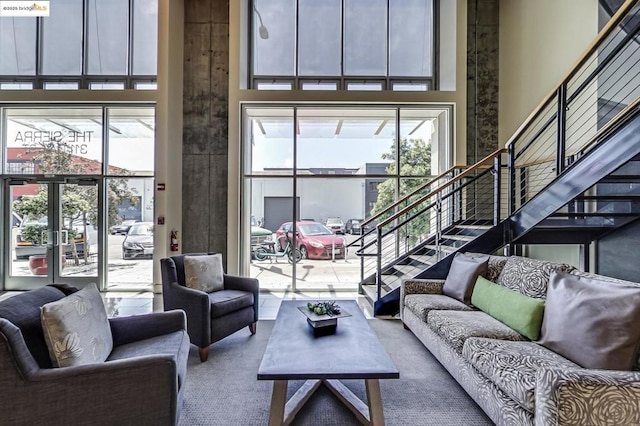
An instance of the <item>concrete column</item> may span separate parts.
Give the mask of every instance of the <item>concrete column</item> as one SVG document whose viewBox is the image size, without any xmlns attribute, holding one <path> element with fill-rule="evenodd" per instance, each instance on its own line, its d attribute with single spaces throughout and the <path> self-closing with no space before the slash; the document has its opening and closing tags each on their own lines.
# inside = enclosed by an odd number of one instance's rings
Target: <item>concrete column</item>
<svg viewBox="0 0 640 426">
<path fill-rule="evenodd" d="M 473 164 L 498 148 L 498 117 L 499 41 L 499 0 L 470 0 L 468 4 L 467 61 L 467 164 Z"/>
<path fill-rule="evenodd" d="M 184 72 L 182 178 L 182 233 L 183 252 L 220 252 L 226 262 L 227 238 L 228 150 L 229 33 L 229 0 L 185 0 L 184 33 Z"/>
<path fill-rule="evenodd" d="M 182 129 L 183 113 L 182 108 L 183 66 L 182 62 L 183 46 L 184 4 L 183 0 L 160 0 L 158 14 L 158 83 L 156 113 L 156 140 L 155 161 L 156 183 L 165 183 L 165 191 L 155 191 L 155 223 L 157 224 L 157 216 L 165 217 L 165 225 L 157 225 L 154 235 L 155 243 L 153 282 L 155 292 L 160 292 L 161 277 L 158 259 L 169 255 L 169 233 L 171 229 L 179 230 L 179 236 L 182 236 L 182 163 L 179 159 L 182 155 Z"/>
</svg>

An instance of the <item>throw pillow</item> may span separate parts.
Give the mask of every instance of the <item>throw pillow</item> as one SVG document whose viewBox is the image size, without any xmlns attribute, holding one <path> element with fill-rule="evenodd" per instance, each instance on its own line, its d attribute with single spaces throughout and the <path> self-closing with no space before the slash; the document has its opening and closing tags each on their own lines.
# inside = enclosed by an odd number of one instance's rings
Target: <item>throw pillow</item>
<svg viewBox="0 0 640 426">
<path fill-rule="evenodd" d="M 489 257 L 488 255 L 483 255 L 469 256 L 462 253 L 456 253 L 451 265 L 450 269 L 443 286 L 443 293 L 448 296 L 469 304 L 475 283 L 478 277 L 486 273 Z"/>
<path fill-rule="evenodd" d="M 223 280 L 224 270 L 223 272 L 222 255 L 218 254 L 201 256 L 184 256 L 185 283 L 187 287 L 200 290 L 209 293 L 224 289 Z"/>
<path fill-rule="evenodd" d="M 539 343 L 551 350 L 586 368 L 597 369 L 631 370 L 638 356 L 640 343 L 640 284 L 628 282 L 614 282 L 563 273 L 553 273 L 550 278 L 547 296 L 546 307 Z"/>
<path fill-rule="evenodd" d="M 44 336 L 52 363 L 54 367 L 64 367 L 90 364 L 105 361 L 111 352 L 113 347 L 112 335 L 103 300 L 95 284 L 91 283 L 84 288 L 70 295 L 56 301 L 41 306 L 41 320 Z"/>
<path fill-rule="evenodd" d="M 537 340 L 539 336 L 543 319 L 545 304 L 544 300 L 528 297 L 521 294 L 489 281 L 483 277 L 478 277 L 471 298 L 471 302 L 474 306 L 518 332 L 532 340 Z"/>
<path fill-rule="evenodd" d="M 571 265 L 546 261 L 542 260 L 518 256 L 510 256 L 504 266 L 496 282 L 498 284 L 527 296 L 545 299 L 549 277 L 552 272 L 569 272 L 575 268 Z"/>
</svg>

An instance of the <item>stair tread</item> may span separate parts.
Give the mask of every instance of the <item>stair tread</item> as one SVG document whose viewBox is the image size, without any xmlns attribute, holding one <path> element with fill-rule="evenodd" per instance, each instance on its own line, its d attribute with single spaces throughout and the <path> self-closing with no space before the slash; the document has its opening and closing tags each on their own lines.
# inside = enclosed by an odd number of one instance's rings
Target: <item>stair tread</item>
<svg viewBox="0 0 640 426">
<path fill-rule="evenodd" d="M 442 239 L 456 240 L 461 241 L 470 241 L 476 238 L 477 237 L 472 235 L 452 234 L 443 234 Z"/>
<path fill-rule="evenodd" d="M 479 225 L 472 225 L 466 224 L 464 225 L 458 224 L 453 226 L 456 228 L 467 229 L 482 229 L 486 230 L 492 228 L 492 225 L 483 225 L 477 224 Z"/>
</svg>

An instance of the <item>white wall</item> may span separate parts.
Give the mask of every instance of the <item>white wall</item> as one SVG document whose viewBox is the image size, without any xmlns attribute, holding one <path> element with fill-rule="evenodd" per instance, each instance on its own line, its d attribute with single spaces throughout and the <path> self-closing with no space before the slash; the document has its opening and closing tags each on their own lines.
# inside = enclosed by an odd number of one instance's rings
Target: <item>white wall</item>
<svg viewBox="0 0 640 426">
<path fill-rule="evenodd" d="M 499 142 L 503 146 L 522 123 L 537 106 L 555 87 L 559 83 L 596 36 L 598 32 L 598 0 L 503 0 L 500 2 L 499 67 Z"/>
</svg>

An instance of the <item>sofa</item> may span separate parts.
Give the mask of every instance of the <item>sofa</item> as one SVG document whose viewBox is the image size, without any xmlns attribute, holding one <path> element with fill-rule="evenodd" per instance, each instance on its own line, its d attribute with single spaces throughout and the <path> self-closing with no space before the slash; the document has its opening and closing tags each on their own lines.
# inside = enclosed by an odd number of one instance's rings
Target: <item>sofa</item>
<svg viewBox="0 0 640 426">
<path fill-rule="evenodd" d="M 105 361 L 75 366 L 54 367 L 45 339 L 41 322 L 41 310 L 44 305 L 50 305 L 79 293 L 74 287 L 50 285 L 15 295 L 0 301 L 0 387 L 2 394 L 0 401 L 0 424 L 11 425 L 174 425 L 178 423 L 186 381 L 187 362 L 190 346 L 184 311 L 176 311 L 107 319 L 113 340 L 113 347 Z"/>
<path fill-rule="evenodd" d="M 493 422 L 499 425 L 640 425 L 640 358 L 636 358 L 640 341 L 636 340 L 635 351 L 628 369 L 620 370 L 587 368 L 541 344 L 544 334 L 536 340 L 530 339 L 470 303 L 466 303 L 444 294 L 445 279 L 410 279 L 402 282 L 400 296 L 401 319 L 405 327 L 411 331 L 439 361 L 484 411 Z M 545 300 L 542 334 L 547 321 L 548 330 L 564 332 L 570 338 L 573 330 L 582 328 L 580 324 L 557 324 L 551 329 L 550 300 L 546 299 L 550 280 L 558 281 L 559 277 L 591 283 L 605 283 L 604 288 L 624 287 L 634 293 L 635 303 L 640 289 L 640 284 L 583 272 L 569 265 L 515 256 L 493 256 L 488 256 L 487 268 L 481 275 L 489 281 L 531 298 Z M 640 323 L 628 322 L 625 326 L 637 339 Z M 577 307 L 568 307 L 568 312 Z"/>
</svg>

